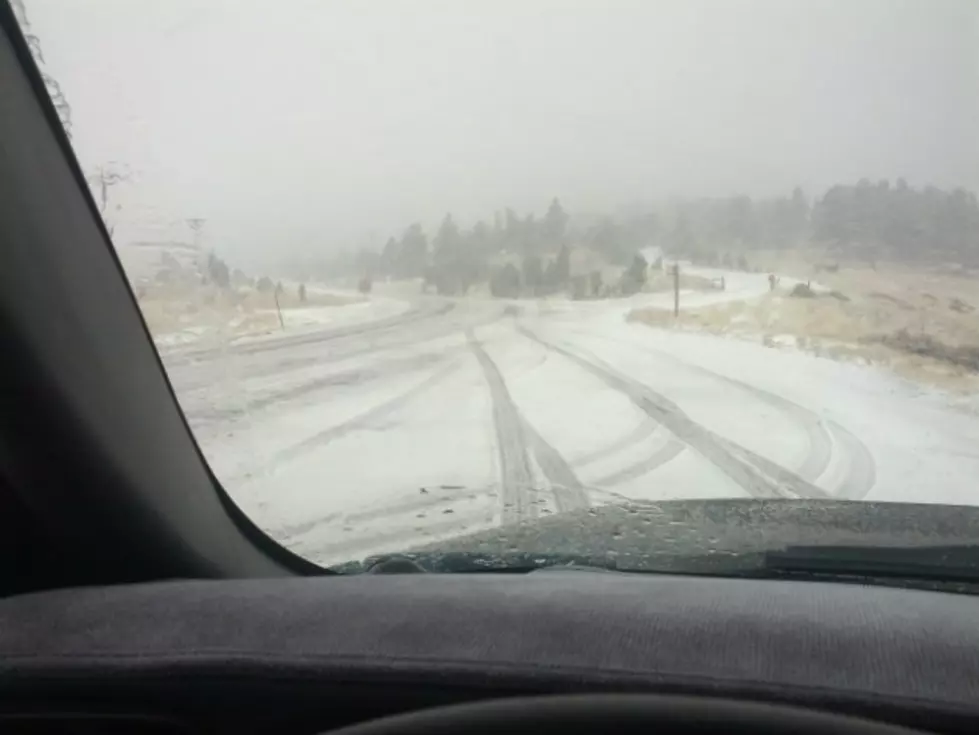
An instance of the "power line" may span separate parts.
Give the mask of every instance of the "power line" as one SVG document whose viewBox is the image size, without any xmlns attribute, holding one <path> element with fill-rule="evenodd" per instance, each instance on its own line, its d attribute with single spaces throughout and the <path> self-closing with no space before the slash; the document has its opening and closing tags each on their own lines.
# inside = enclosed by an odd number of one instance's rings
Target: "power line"
<svg viewBox="0 0 979 735">
<path fill-rule="evenodd" d="M 56 79 L 44 71 L 45 62 L 39 38 L 32 31 L 23 0 L 11 0 L 15 17 L 21 29 L 33 57 L 37 65 L 49 96 L 65 131 L 70 139 L 71 133 L 71 108 L 64 93 Z"/>
</svg>

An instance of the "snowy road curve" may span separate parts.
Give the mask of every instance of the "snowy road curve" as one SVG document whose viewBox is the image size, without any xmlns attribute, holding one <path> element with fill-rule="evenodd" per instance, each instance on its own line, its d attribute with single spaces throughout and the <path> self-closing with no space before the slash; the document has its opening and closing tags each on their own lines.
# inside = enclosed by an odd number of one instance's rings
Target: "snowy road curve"
<svg viewBox="0 0 979 735">
<path fill-rule="evenodd" d="M 651 329 L 623 319 L 635 302 L 522 302 L 428 299 L 382 321 L 271 339 L 226 350 L 188 350 L 164 357 L 173 385 L 206 457 L 232 497 L 261 527 L 296 551 L 326 564 L 396 550 L 497 526 L 627 500 L 735 497 L 919 501 L 972 503 L 972 477 L 979 476 L 979 421 L 879 371 L 721 338 Z M 758 284 L 733 280 L 731 292 L 748 296 Z"/>
</svg>

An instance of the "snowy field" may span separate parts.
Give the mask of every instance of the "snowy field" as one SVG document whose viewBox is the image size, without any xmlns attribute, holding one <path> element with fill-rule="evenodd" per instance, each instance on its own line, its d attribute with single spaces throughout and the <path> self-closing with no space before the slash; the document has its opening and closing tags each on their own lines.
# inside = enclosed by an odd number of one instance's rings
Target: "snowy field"
<svg viewBox="0 0 979 735">
<path fill-rule="evenodd" d="M 624 500 L 740 497 L 875 500 L 979 505 L 979 418 L 940 393 L 909 383 L 881 370 L 720 337 L 654 329 L 625 321 L 627 311 L 640 306 L 672 308 L 672 294 L 648 294 L 620 300 L 516 302 L 428 299 L 401 306 L 365 307 L 335 323 L 302 323 L 281 335 L 219 349 L 165 355 L 174 386 L 207 458 L 233 499 L 264 529 L 288 547 L 319 562 L 332 563 L 393 551 L 496 526 Z M 684 305 L 757 297 L 768 289 L 765 275 L 725 273 L 727 291 L 683 294 Z"/>
</svg>

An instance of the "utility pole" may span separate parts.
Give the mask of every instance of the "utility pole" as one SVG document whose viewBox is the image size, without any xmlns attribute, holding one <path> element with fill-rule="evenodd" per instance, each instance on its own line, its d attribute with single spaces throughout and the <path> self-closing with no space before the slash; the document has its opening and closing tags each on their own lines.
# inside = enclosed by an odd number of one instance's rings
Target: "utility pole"
<svg viewBox="0 0 979 735">
<path fill-rule="evenodd" d="M 33 31 L 23 0 L 11 0 L 14 17 L 20 28 L 39 71 L 47 92 L 67 137 L 71 140 L 72 109 L 58 81 L 46 71 L 46 63 L 39 38 Z M 105 223 L 109 197 L 109 188 L 120 182 L 130 178 L 128 171 L 118 171 L 111 163 L 109 167 L 100 167 L 94 175 L 87 175 L 86 178 L 99 195 L 99 210 L 110 236 L 114 234 L 114 224 Z"/>
<path fill-rule="evenodd" d="M 114 233 L 114 224 L 110 224 L 107 220 L 110 190 L 114 186 L 131 178 L 128 171 L 117 168 L 115 164 L 111 163 L 107 165 L 99 166 L 94 173 L 86 177 L 93 188 L 98 199 L 97 204 L 110 236 Z"/>
<path fill-rule="evenodd" d="M 281 282 L 277 282 L 273 291 L 275 303 L 281 330 L 285 330 L 284 322 L 279 301 L 279 295 L 282 290 Z"/>
<path fill-rule="evenodd" d="M 201 233 L 206 222 L 205 218 L 187 218 L 186 222 L 192 233 L 193 244 L 197 261 L 197 266 L 199 270 L 199 274 L 202 279 L 209 279 L 208 264 L 202 256 L 200 243 L 201 239 Z"/>
<path fill-rule="evenodd" d="M 679 315 L 679 284 L 680 268 L 678 262 L 673 265 L 674 287 L 674 315 L 677 319 Z"/>
<path fill-rule="evenodd" d="M 193 244 L 198 250 L 200 246 L 200 234 L 207 220 L 203 218 L 189 218 L 186 220 L 188 227 L 193 231 Z"/>
</svg>

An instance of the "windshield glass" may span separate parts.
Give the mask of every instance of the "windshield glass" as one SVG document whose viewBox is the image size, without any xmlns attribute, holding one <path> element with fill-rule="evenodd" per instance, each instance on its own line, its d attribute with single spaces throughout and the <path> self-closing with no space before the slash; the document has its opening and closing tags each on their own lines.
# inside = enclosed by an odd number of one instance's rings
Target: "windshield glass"
<svg viewBox="0 0 979 735">
<path fill-rule="evenodd" d="M 430 550 L 595 560 L 627 569 L 647 554 L 735 551 L 778 545 L 939 543 L 954 534 L 927 514 L 942 505 L 979 505 L 979 144 L 979 6 L 971 0 L 560 2 L 436 1 L 12 0 L 188 422 L 220 484 L 252 520 L 284 546 L 323 565 L 342 565 L 378 555 Z M 895 515 L 880 502 L 917 503 Z"/>
</svg>

